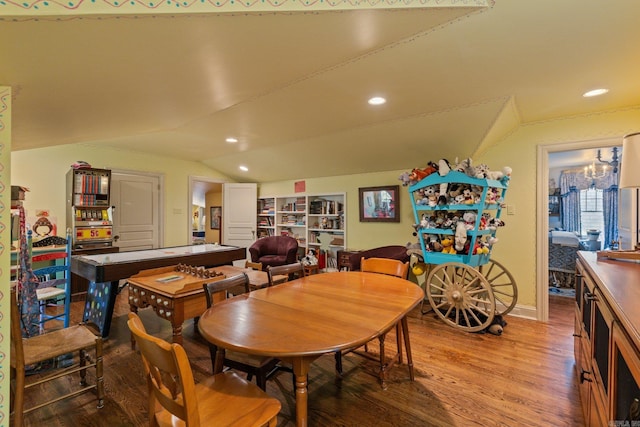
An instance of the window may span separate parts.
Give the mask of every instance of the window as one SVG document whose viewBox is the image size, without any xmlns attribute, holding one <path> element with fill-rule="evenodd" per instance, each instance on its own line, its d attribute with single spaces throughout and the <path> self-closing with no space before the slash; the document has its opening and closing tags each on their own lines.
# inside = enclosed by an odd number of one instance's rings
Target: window
<svg viewBox="0 0 640 427">
<path fill-rule="evenodd" d="M 603 200 L 603 190 L 592 188 L 591 188 L 580 191 L 581 224 L 581 235 L 586 237 L 586 231 L 590 229 L 596 229 L 600 231 L 604 231 Z"/>
</svg>

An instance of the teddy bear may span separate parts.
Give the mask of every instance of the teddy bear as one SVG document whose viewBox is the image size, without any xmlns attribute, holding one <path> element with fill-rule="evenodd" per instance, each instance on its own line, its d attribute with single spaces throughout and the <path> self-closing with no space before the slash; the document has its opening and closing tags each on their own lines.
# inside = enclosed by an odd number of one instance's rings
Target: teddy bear
<svg viewBox="0 0 640 427">
<path fill-rule="evenodd" d="M 477 220 L 477 216 L 476 212 L 468 211 L 463 213 L 463 222 L 467 230 L 471 230 L 475 228 L 476 218 Z"/>
</svg>

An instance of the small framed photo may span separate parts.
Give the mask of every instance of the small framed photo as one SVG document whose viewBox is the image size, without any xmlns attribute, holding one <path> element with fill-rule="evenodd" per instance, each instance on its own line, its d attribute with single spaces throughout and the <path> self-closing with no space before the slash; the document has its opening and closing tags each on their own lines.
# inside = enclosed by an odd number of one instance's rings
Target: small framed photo
<svg viewBox="0 0 640 427">
<path fill-rule="evenodd" d="M 222 214 L 221 206 L 214 206 L 210 208 L 210 229 L 221 230 Z"/>
<path fill-rule="evenodd" d="M 359 189 L 360 222 L 400 222 L 399 209 L 399 184 L 392 186 L 366 187 Z"/>
</svg>

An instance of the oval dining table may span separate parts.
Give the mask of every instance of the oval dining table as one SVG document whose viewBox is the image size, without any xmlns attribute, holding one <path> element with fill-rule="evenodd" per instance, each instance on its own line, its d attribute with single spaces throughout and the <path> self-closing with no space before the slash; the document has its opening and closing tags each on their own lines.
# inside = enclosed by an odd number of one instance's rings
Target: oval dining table
<svg viewBox="0 0 640 427">
<path fill-rule="evenodd" d="M 321 355 L 357 347 L 379 336 L 400 322 L 407 350 L 407 362 L 412 372 L 408 329 L 406 315 L 424 298 L 424 292 L 418 285 L 410 281 L 383 274 L 349 271 L 316 274 L 237 296 L 217 303 L 203 313 L 198 322 L 199 333 L 209 342 L 218 347 L 215 372 L 221 372 L 225 349 L 257 355 L 272 356 L 292 364 L 295 377 L 296 426 L 307 426 L 307 375 L 311 363 Z"/>
</svg>

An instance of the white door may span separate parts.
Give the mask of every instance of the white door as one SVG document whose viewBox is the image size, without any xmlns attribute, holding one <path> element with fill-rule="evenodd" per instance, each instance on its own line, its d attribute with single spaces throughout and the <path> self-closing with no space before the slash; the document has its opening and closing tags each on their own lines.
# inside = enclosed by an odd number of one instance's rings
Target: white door
<svg viewBox="0 0 640 427">
<path fill-rule="evenodd" d="M 126 251 L 150 249 L 159 247 L 160 223 L 159 177 L 151 175 L 141 175 L 112 172 L 111 201 L 114 208 L 114 221 L 113 225 L 114 245 L 119 247 L 122 252 Z"/>
<path fill-rule="evenodd" d="M 630 189 L 619 189 L 618 231 L 620 244 L 618 249 L 625 250 L 633 249 L 638 240 L 638 190 L 634 188 Z"/>
<path fill-rule="evenodd" d="M 246 247 L 248 256 L 248 248 L 256 239 L 257 188 L 257 183 L 228 183 L 223 185 L 223 208 L 222 225 L 223 229 L 222 240 L 222 244 L 231 246 Z"/>
</svg>

